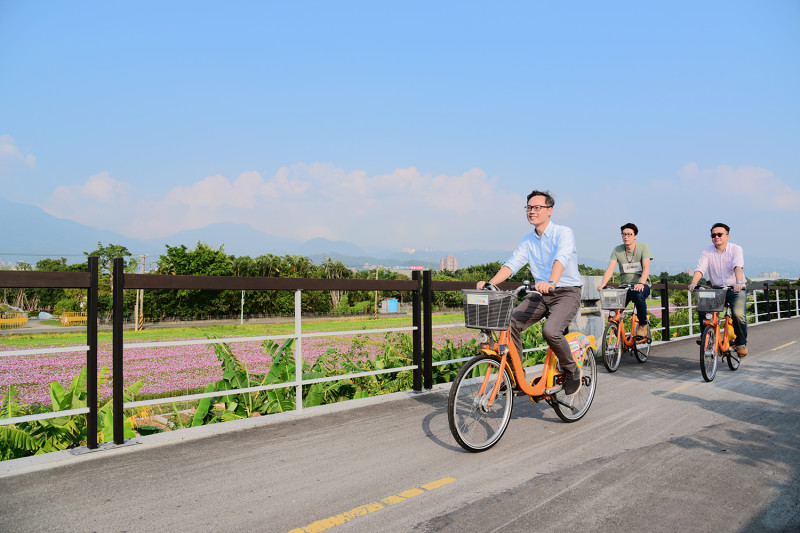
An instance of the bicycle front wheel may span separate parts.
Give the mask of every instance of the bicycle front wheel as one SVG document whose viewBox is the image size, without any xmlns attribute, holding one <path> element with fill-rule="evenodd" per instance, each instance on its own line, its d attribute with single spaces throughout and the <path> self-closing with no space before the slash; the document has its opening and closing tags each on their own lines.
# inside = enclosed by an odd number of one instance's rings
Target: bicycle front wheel
<svg viewBox="0 0 800 533">
<path fill-rule="evenodd" d="M 595 351 L 591 348 L 587 348 L 583 364 L 581 368 L 583 376 L 581 388 L 571 398 L 566 396 L 563 392 L 556 393 L 554 397 L 555 399 L 551 404 L 559 418 L 566 422 L 573 422 L 579 420 L 588 412 L 595 394 L 597 382 L 597 368 L 595 360 Z"/>
<path fill-rule="evenodd" d="M 616 371 L 620 364 L 622 352 L 622 347 L 618 332 L 618 324 L 612 322 L 607 325 L 603 334 L 602 344 L 601 348 L 603 356 L 603 362 L 608 372 L 612 373 Z"/>
<path fill-rule="evenodd" d="M 740 365 L 740 358 L 734 347 L 732 347 L 726 356 L 728 365 L 730 370 L 734 371 L 738 369 Z"/>
<path fill-rule="evenodd" d="M 652 342 L 652 335 L 648 327 L 648 333 L 645 341 L 643 342 L 634 344 L 634 354 L 638 362 L 642 363 L 646 362 L 649 356 L 651 346 Z"/>
<path fill-rule="evenodd" d="M 500 440 L 510 420 L 513 403 L 512 382 L 507 370 L 501 369 L 499 359 L 486 355 L 479 355 L 467 362 L 458 373 L 450 389 L 448 405 L 448 419 L 451 432 L 461 447 L 470 452 L 480 452 L 490 448 Z M 502 381 L 498 393 L 492 404 L 487 405 L 492 390 L 498 379 Z M 490 377 L 483 393 L 478 394 L 487 373 Z"/>
<path fill-rule="evenodd" d="M 701 336 L 700 353 L 700 365 L 702 374 L 705 381 L 710 382 L 714 379 L 717 368 L 718 350 L 715 329 L 711 326 L 706 326 Z"/>
</svg>

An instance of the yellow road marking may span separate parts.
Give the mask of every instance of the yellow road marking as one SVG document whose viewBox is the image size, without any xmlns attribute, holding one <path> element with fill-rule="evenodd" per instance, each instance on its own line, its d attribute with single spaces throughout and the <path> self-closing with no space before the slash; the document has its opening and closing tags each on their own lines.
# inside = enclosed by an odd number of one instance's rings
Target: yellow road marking
<svg viewBox="0 0 800 533">
<path fill-rule="evenodd" d="M 666 396 L 672 394 L 689 387 L 695 384 L 694 382 L 690 382 L 684 384 L 669 391 L 659 394 L 659 396 Z"/>
<path fill-rule="evenodd" d="M 344 513 L 322 520 L 317 521 L 307 526 L 300 528 L 293 529 L 288 533 L 319 533 L 350 521 L 358 517 L 363 516 L 384 508 L 398 503 L 456 481 L 455 478 L 447 477 L 432 482 L 421 485 L 422 488 L 416 488 L 403 491 L 397 494 L 382 499 L 381 502 L 373 502 L 356 508 Z"/>
<path fill-rule="evenodd" d="M 775 351 L 780 349 L 791 345 L 799 341 L 797 341 L 795 340 L 783 345 L 777 347 L 772 349 L 772 351 Z"/>
</svg>

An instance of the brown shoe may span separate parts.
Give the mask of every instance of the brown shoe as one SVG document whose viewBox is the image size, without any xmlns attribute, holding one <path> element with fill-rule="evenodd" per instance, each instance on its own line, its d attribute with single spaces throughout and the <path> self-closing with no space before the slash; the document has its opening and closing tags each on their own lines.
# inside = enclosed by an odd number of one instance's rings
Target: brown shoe
<svg viewBox="0 0 800 533">
<path fill-rule="evenodd" d="M 563 383 L 563 391 L 566 396 L 572 396 L 577 393 L 580 389 L 582 385 L 582 379 L 583 375 L 582 371 L 579 366 L 574 373 L 565 372 L 565 379 Z"/>
<path fill-rule="evenodd" d="M 736 347 L 736 351 L 740 358 L 745 358 L 748 354 L 748 350 L 745 344 L 744 346 L 740 346 Z"/>
<path fill-rule="evenodd" d="M 647 336 L 649 332 L 649 327 L 648 323 L 643 325 L 638 325 L 637 327 L 637 331 L 636 335 L 639 337 L 647 337 Z"/>
</svg>

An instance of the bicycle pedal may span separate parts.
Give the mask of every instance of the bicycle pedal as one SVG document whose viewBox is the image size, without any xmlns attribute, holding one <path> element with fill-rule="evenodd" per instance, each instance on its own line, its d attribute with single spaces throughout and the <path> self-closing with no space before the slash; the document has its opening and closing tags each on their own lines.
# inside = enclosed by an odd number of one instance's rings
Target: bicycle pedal
<svg viewBox="0 0 800 533">
<path fill-rule="evenodd" d="M 545 389 L 545 395 L 553 395 L 563 390 L 563 386 L 561 385 L 557 385 L 557 386 L 547 389 Z"/>
</svg>

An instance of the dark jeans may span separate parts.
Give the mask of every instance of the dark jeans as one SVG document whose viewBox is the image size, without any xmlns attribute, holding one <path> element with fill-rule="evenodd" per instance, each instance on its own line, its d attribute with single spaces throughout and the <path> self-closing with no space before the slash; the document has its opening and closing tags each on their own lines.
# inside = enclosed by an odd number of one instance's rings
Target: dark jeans
<svg viewBox="0 0 800 533">
<path fill-rule="evenodd" d="M 577 371 L 577 365 L 572 356 L 569 343 L 563 334 L 580 308 L 581 287 L 560 287 L 555 289 L 550 293 L 542 296 L 530 294 L 516 307 L 512 313 L 510 327 L 510 334 L 518 353 L 523 361 L 522 352 L 521 332 L 541 320 L 549 312 L 547 319 L 542 329 L 542 335 L 559 360 L 562 370 L 572 372 Z"/>
<path fill-rule="evenodd" d="M 747 328 L 746 309 L 747 295 L 746 290 L 742 290 L 737 293 L 730 287 L 726 294 L 726 302 L 731 308 L 732 323 L 736 337 L 734 341 L 734 346 L 745 346 L 747 343 Z M 698 311 L 699 322 L 702 330 L 704 321 L 710 313 Z"/>
<path fill-rule="evenodd" d="M 644 289 L 641 291 L 635 291 L 632 287 L 628 290 L 626 298 L 626 308 L 630 301 L 633 301 L 637 316 L 638 322 L 640 325 L 644 325 L 648 323 L 646 300 L 650 293 L 650 286 L 644 284 Z"/>
</svg>

